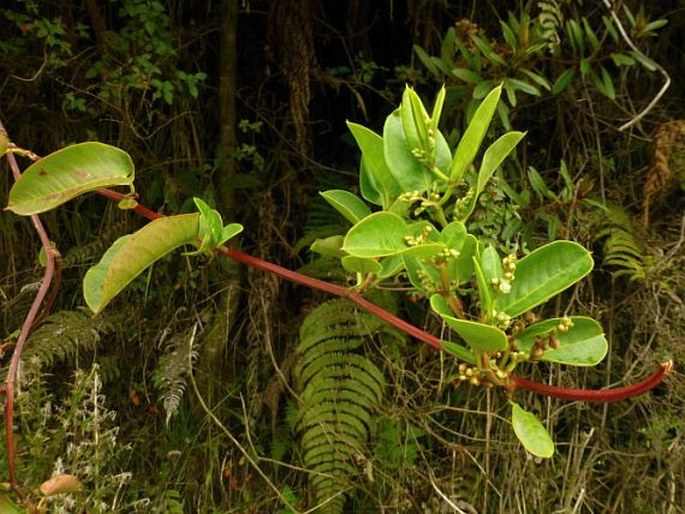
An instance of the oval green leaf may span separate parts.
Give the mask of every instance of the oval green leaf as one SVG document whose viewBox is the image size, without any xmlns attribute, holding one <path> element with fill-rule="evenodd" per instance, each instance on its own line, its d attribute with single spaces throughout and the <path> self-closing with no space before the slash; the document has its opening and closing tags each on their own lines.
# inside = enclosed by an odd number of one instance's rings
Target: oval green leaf
<svg viewBox="0 0 685 514">
<path fill-rule="evenodd" d="M 469 364 L 476 365 L 476 358 L 472 351 L 459 344 L 450 341 L 440 340 L 444 351 L 464 361 Z"/>
<path fill-rule="evenodd" d="M 573 324 L 567 332 L 556 331 L 555 336 L 559 342 L 559 347 L 555 349 L 550 348 L 545 351 L 541 360 L 576 366 L 594 366 L 601 362 L 608 352 L 608 344 L 601 326 L 598 322 L 591 318 L 578 316 L 573 316 L 571 320 Z M 561 322 L 563 318 L 552 318 L 530 326 L 516 335 L 516 342 L 517 348 L 527 353 L 531 350 L 537 336 L 543 336 L 554 330 Z"/>
<path fill-rule="evenodd" d="M 545 458 L 551 458 L 554 453 L 554 443 L 549 433 L 538 418 L 533 414 L 523 409 L 517 404 L 512 402 L 512 426 L 517 437 L 526 449 L 532 454 L 538 457 Z"/>
<path fill-rule="evenodd" d="M 359 273 L 364 274 L 373 273 L 377 273 L 382 270 L 382 265 L 374 259 L 366 258 L 361 258 L 354 256 L 346 256 L 341 259 L 342 265 L 345 270 L 351 273 Z"/>
<path fill-rule="evenodd" d="M 580 280 L 592 270 L 594 263 L 590 254 L 583 246 L 571 241 L 555 241 L 539 248 L 518 262 L 515 273 L 515 279 L 511 284 L 511 291 L 505 295 L 497 295 L 495 307 L 499 311 L 503 311 L 513 318 L 543 303 Z"/>
<path fill-rule="evenodd" d="M 100 262 L 87 272 L 83 282 L 84 298 L 90 309 L 96 314 L 102 311 L 107 304 L 146 268 L 181 245 L 196 243 L 198 237 L 199 213 L 158 218 L 133 234 L 118 239 L 103 256 Z"/>
<path fill-rule="evenodd" d="M 430 302 L 433 309 L 448 325 L 453 330 L 476 351 L 495 351 L 507 349 L 507 337 L 504 332 L 493 326 L 461 319 L 455 318 L 445 298 L 438 294 L 434 294 L 431 298 Z"/>
<path fill-rule="evenodd" d="M 352 227 L 345 237 L 342 250 L 353 256 L 365 258 L 383 257 L 400 253 L 408 248 L 405 238 L 409 233 L 409 227 L 403 219 L 395 214 L 387 212 L 377 212 L 367 217 Z"/>
<path fill-rule="evenodd" d="M 385 208 L 389 206 L 394 198 L 403 192 L 385 161 L 383 139 L 373 131 L 359 124 L 347 122 L 348 127 L 352 133 L 362 153 L 362 163 L 360 173 L 360 188 L 365 199 L 372 203 L 381 205 Z"/>
<path fill-rule="evenodd" d="M 496 249 L 491 245 L 489 245 L 480 252 L 480 262 L 479 262 L 486 284 L 490 287 L 492 287 L 492 280 L 496 278 L 501 278 L 504 272 L 503 273 L 502 261 Z"/>
<path fill-rule="evenodd" d="M 321 255 L 326 256 L 341 258 L 345 256 L 345 252 L 341 249 L 343 244 L 344 236 L 340 235 L 330 236 L 331 237 L 316 239 L 309 249 Z"/>
<path fill-rule="evenodd" d="M 414 155 L 405 135 L 399 108 L 386 118 L 383 134 L 384 157 L 390 171 L 403 192 L 416 191 L 427 191 L 435 179 L 427 166 Z"/>
<path fill-rule="evenodd" d="M 10 191 L 7 209 L 17 214 L 26 216 L 41 213 L 56 207 L 86 192 L 107 187 L 126 185 L 132 188 L 134 177 L 134 165 L 129 155 L 124 151 L 112 146 L 97 142 L 87 142 L 68 146 L 41 159 L 28 167 Z"/>
<path fill-rule="evenodd" d="M 348 220 L 353 223 L 357 223 L 372 213 L 368 206 L 360 199 L 352 193 L 344 190 L 329 190 L 320 193 L 321 196 L 333 207 Z"/>
<path fill-rule="evenodd" d="M 447 266 L 447 274 L 450 280 L 456 281 L 456 285 L 460 285 L 470 280 L 474 272 L 473 257 L 476 251 L 477 245 L 477 239 L 472 235 L 467 233 L 466 229 L 463 223 L 455 221 L 449 224 L 441 231 L 440 238 L 450 250 L 455 250 L 459 252 L 459 257 L 448 259 Z"/>
</svg>

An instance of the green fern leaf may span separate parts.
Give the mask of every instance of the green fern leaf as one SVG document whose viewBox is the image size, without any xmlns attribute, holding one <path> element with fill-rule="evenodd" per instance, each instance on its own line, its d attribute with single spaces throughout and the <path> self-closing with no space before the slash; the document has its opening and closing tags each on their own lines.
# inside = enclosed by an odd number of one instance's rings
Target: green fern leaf
<svg viewBox="0 0 685 514">
<path fill-rule="evenodd" d="M 304 464 L 312 473 L 309 480 L 317 504 L 326 502 L 318 512 L 343 513 L 346 494 L 340 494 L 353 488 L 352 477 L 360 474 L 354 463 L 357 456 L 368 453 L 367 443 L 375 410 L 384 397 L 385 381 L 383 374 L 373 362 L 359 352 L 365 342 L 372 337 L 388 331 L 383 322 L 359 310 L 346 300 L 333 300 L 320 305 L 307 316 L 300 328 L 300 342 L 297 349 L 300 358 L 294 372 L 295 384 L 300 400 L 296 429 L 300 437 L 300 446 Z"/>
</svg>

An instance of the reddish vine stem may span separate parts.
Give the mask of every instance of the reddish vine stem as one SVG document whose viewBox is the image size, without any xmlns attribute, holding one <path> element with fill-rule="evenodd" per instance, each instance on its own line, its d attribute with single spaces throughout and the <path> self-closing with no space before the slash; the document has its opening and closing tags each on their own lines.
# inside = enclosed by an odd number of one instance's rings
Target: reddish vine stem
<svg viewBox="0 0 685 514">
<path fill-rule="evenodd" d="M 657 371 L 639 383 L 612 389 L 599 390 L 570 389 L 541 383 L 515 375 L 510 376 L 511 384 L 509 388 L 512 392 L 517 388 L 524 389 L 548 396 L 562 399 L 591 402 L 598 402 L 607 403 L 620 401 L 643 394 L 660 384 L 673 369 L 673 360 L 662 363 Z"/>
<path fill-rule="evenodd" d="M 310 288 L 348 299 L 370 313 L 398 328 L 413 337 L 435 348 L 443 350 L 443 345 L 440 339 L 388 312 L 350 289 L 299 273 L 231 248 L 221 247 L 219 251 L 229 257 L 250 266 L 275 275 L 281 278 Z M 641 395 L 655 387 L 664 380 L 673 368 L 673 361 L 668 361 L 661 364 L 659 370 L 638 384 L 608 390 L 592 390 L 557 387 L 530 380 L 516 375 L 510 375 L 508 388 L 512 394 L 517 387 L 548 396 L 570 400 L 605 403 L 618 401 Z M 132 209 L 152 221 L 164 216 L 138 204 Z M 122 200 L 126 195 L 107 189 L 103 189 L 96 191 L 101 195 L 116 201 Z"/>
<path fill-rule="evenodd" d="M 36 214 L 30 217 L 46 253 L 46 265 L 44 275 L 41 284 L 23 324 L 12 354 L 5 382 L 5 388 L 4 392 L 6 397 L 5 410 L 5 427 L 6 455 L 10 487 L 24 503 L 28 499 L 17 483 L 16 454 L 14 439 L 14 390 L 18 369 L 25 344 L 30 333 L 40 313 L 41 306 L 49 291 L 55 273 L 58 272 L 57 252 L 50 240 L 40 219 Z M 20 178 L 21 172 L 13 154 L 9 152 L 6 156 L 15 181 Z M 41 314 L 47 314 L 51 304 L 48 300 Z M 4 127 L 0 121 L 0 131 L 5 131 Z"/>
</svg>

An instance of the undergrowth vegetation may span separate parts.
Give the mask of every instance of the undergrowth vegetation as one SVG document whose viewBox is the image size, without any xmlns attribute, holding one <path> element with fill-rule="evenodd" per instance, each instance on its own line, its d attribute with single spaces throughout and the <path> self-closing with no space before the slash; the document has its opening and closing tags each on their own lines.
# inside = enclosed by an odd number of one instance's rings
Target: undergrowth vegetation
<svg viewBox="0 0 685 514">
<path fill-rule="evenodd" d="M 39 216 L 61 255 L 61 285 L 51 308 L 33 327 L 19 366 L 14 397 L 16 478 L 35 512 L 418 512 L 423 513 L 610 512 L 685 513 L 684 382 L 680 370 L 685 359 L 685 145 L 682 56 L 674 38 L 683 27 L 678 4 L 565 0 L 519 2 L 396 2 L 373 7 L 359 0 L 336 4 L 301 0 L 194 5 L 179 1 L 117 0 L 69 5 L 17 0 L 0 5 L 0 117 L 9 139 L 0 130 L 0 153 L 15 149 L 22 171 L 31 164 L 32 152 L 44 156 L 77 141 L 102 141 L 127 151 L 135 164 L 139 203 L 163 215 L 217 214 L 246 228 L 226 244 L 304 274 L 370 294 L 371 301 L 426 332 L 462 345 L 450 353 L 422 344 L 349 302 L 299 287 L 220 255 L 164 257 L 137 277 L 94 318 L 81 291 L 85 274 L 120 236 L 144 227 L 139 216 L 95 195 L 84 195 Z M 591 275 L 531 311 L 535 320 L 580 316 L 598 321 L 609 345 L 606 358 L 596 367 L 566 367 L 553 359 L 521 364 L 517 371 L 539 382 L 569 389 L 601 389 L 639 382 L 659 364 L 672 359 L 676 366 L 665 384 L 640 397 L 608 405 L 555 399 L 519 389 L 513 398 L 552 433 L 556 454 L 543 460 L 524 449 L 511 427 L 512 398 L 501 387 L 477 387 L 461 366 L 482 350 L 458 330 L 460 318 L 492 325 L 514 337 L 504 320 L 490 319 L 476 274 L 460 277 L 444 297 L 451 311 L 441 308 L 434 269 L 418 261 L 391 269 L 392 252 L 356 250 L 350 232 L 366 215 L 391 214 L 413 222 L 432 222 L 439 233 L 456 220 L 497 258 L 488 282 L 506 297 L 502 259 L 513 253 L 521 259 L 552 241 L 572 240 L 591 250 L 595 264 Z M 390 182 L 369 182 L 371 153 L 359 142 L 362 129 L 382 132 L 387 115 L 408 96 L 407 84 L 425 107 L 445 85 L 440 126 L 446 148 L 456 148 L 486 97 L 501 84 L 502 98 L 482 139 L 485 149 L 504 134 L 525 130 L 525 137 L 481 185 L 478 174 L 483 152 L 463 170 L 464 183 L 410 188 L 402 206 Z M 0 213 L 0 365 L 6 377 L 14 347 L 43 276 L 44 254 L 29 217 Z M 10 491 L 5 440 L 0 445 L 0 512 L 20 512 L 21 498 Z M 208 225 L 198 251 L 205 254 L 239 228 Z M 0 196 L 4 208 L 15 180 L 2 158 Z M 319 196 L 319 191 L 347 191 L 366 201 L 363 209 L 353 200 Z M 366 225 L 375 236 L 390 234 L 388 225 Z M 454 185 L 449 202 L 436 198 Z M 420 230 L 413 237 L 437 243 Z"/>
</svg>

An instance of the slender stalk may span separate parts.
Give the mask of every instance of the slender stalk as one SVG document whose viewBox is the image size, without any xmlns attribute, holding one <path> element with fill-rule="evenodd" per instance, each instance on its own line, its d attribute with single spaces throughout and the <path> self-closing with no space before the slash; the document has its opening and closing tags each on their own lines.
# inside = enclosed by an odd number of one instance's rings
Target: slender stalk
<svg viewBox="0 0 685 514">
<path fill-rule="evenodd" d="M 513 374 L 510 378 L 510 391 L 520 388 L 551 397 L 569 400 L 606 403 L 615 402 L 642 395 L 660 384 L 673 369 L 673 362 L 669 360 L 661 364 L 657 371 L 639 383 L 614 389 L 598 390 L 573 389 L 554 386 L 537 382 Z"/>
<path fill-rule="evenodd" d="M 286 280 L 317 290 L 348 299 L 370 313 L 376 316 L 415 338 L 433 347 L 441 350 L 445 349 L 440 339 L 384 310 L 350 289 L 299 273 L 231 248 L 221 247 L 219 251 L 229 257 L 250 266 L 275 275 Z M 593 402 L 614 402 L 643 394 L 662 382 L 673 368 L 673 361 L 662 363 L 658 371 L 640 383 L 615 389 L 593 390 L 563 388 L 540 383 L 515 375 L 510 375 L 507 387 L 512 393 L 517 388 L 525 389 L 545 395 L 564 399 Z M 133 210 L 152 220 L 162 216 L 138 204 Z M 123 199 L 125 195 L 109 190 L 97 190 L 99 194 L 117 201 Z"/>
<path fill-rule="evenodd" d="M 46 267 L 41 284 L 23 324 L 11 357 L 5 383 L 4 393 L 6 397 L 5 410 L 5 426 L 6 456 L 10 488 L 25 502 L 27 497 L 17 483 L 16 456 L 14 437 L 14 392 L 18 370 L 22 353 L 31 330 L 35 325 L 39 315 L 46 315 L 50 307 L 53 295 L 49 298 L 41 314 L 40 309 L 48 293 L 55 274 L 59 272 L 58 254 L 51 242 L 40 219 L 37 215 L 32 215 L 30 219 L 46 252 Z M 20 178 L 21 172 L 13 153 L 7 153 L 6 157 L 11 169 L 15 181 Z M 0 131 L 5 131 L 4 127 L 0 121 Z"/>
</svg>

